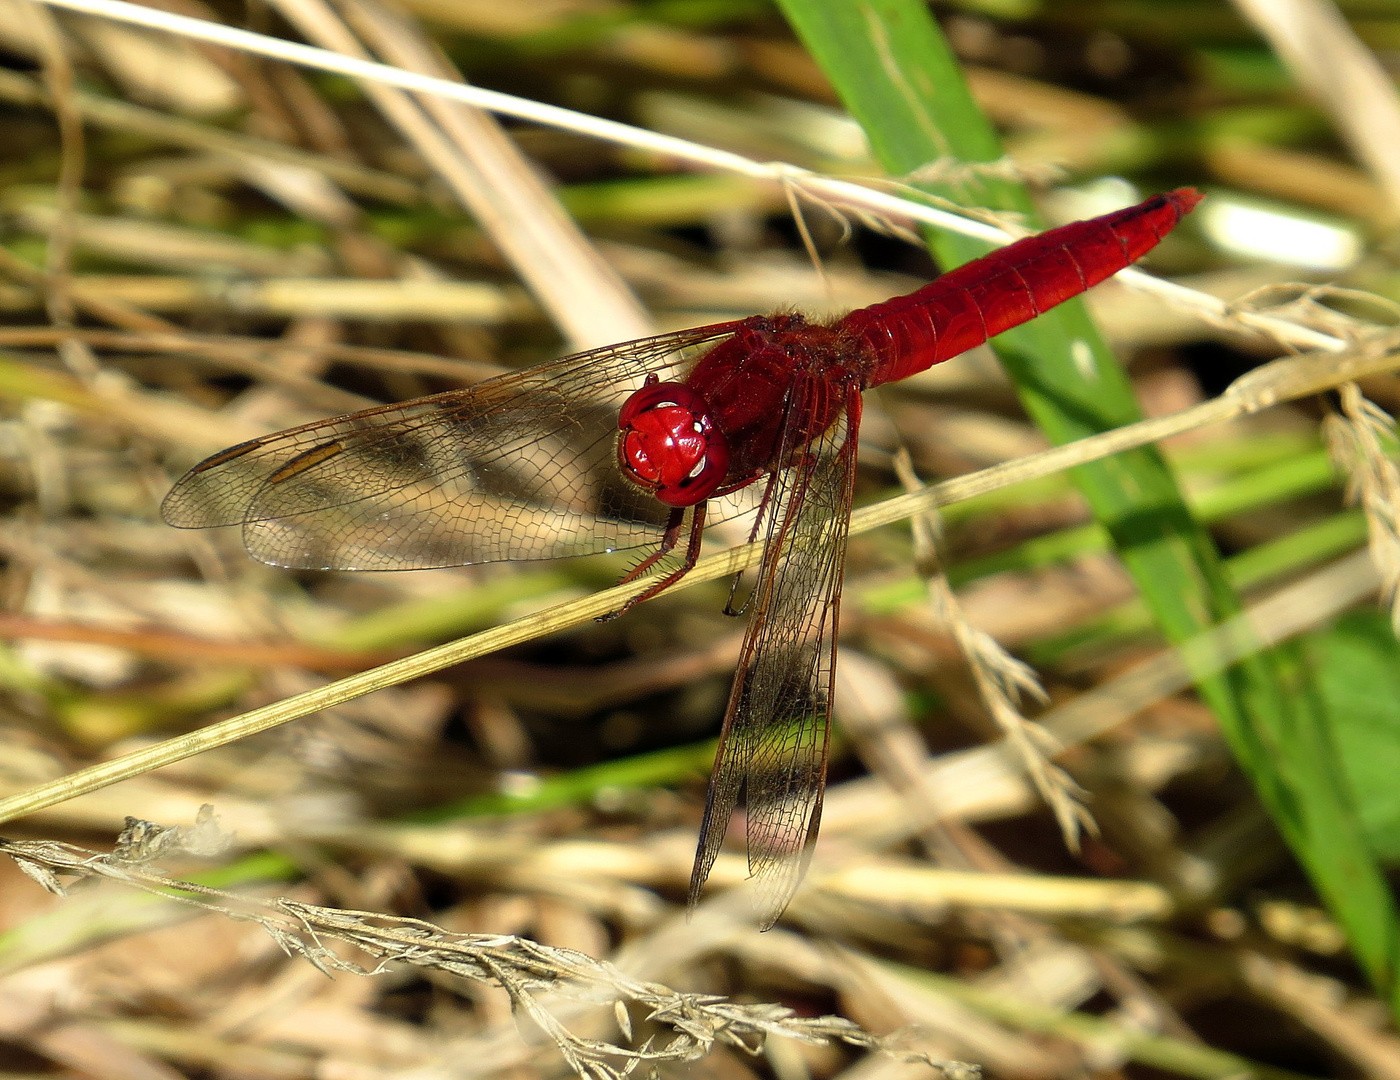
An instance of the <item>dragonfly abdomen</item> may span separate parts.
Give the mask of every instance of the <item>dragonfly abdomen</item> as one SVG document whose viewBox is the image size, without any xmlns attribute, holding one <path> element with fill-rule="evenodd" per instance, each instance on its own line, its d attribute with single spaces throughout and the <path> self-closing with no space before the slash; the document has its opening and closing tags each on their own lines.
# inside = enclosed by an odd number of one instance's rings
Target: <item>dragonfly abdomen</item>
<svg viewBox="0 0 1400 1080">
<path fill-rule="evenodd" d="M 1202 197 L 1195 190 L 1184 188 L 1148 199 L 1142 203 L 1092 220 L 1076 222 L 1023 239 L 949 272 L 913 293 L 848 314 L 837 327 L 856 336 L 868 346 L 871 366 L 864 384 L 871 386 L 896 381 L 955 356 L 1034 317 L 1112 276 L 1151 250 Z"/>
</svg>

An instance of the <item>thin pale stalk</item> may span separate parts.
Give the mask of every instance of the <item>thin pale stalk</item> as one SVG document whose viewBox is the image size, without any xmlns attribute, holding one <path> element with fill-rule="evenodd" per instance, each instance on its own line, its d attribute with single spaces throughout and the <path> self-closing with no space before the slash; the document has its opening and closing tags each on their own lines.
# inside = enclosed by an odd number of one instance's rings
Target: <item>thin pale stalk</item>
<svg viewBox="0 0 1400 1080">
<path fill-rule="evenodd" d="M 486 89 L 474 87 L 219 24 L 115 0 L 41 0 L 51 5 L 157 29 L 317 69 L 443 97 L 504 115 L 671 157 L 700 167 L 729 172 L 796 188 L 811 198 L 887 216 L 898 221 L 914 221 L 993 244 L 1007 244 L 1017 237 L 993 225 L 847 180 L 821 175 L 784 162 L 764 162 L 663 134 Z M 1208 321 L 1267 336 L 1294 347 L 1340 351 L 1348 345 L 1341 338 L 1289 320 L 1255 312 L 1237 310 L 1223 300 L 1130 268 L 1116 276 L 1121 283 L 1153 294 Z"/>
<path fill-rule="evenodd" d="M 1235 5 L 1267 40 L 1301 85 L 1327 109 L 1343 138 L 1388 196 L 1392 215 L 1400 214 L 1400 100 L 1393 79 L 1373 52 L 1360 40 L 1332 0 L 1235 0 Z"/>
</svg>

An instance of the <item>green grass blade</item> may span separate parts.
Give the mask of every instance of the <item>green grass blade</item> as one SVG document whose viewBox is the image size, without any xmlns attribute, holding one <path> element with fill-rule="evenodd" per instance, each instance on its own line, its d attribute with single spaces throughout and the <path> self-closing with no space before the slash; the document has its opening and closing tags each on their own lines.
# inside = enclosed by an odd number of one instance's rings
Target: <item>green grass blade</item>
<svg viewBox="0 0 1400 1080">
<path fill-rule="evenodd" d="M 1396 909 L 1346 793 L 1323 707 L 1296 649 L 1276 649 L 1244 661 L 1223 676 L 1202 674 L 1196 684 L 1276 823 L 1349 935 L 1356 955 L 1378 989 L 1396 1006 L 1394 977 L 1397 942 Z M 869 138 L 878 160 L 891 175 L 903 175 L 938 159 L 965 163 L 997 160 L 1001 153 L 995 133 L 973 101 L 952 54 L 923 3 L 913 0 L 779 0 L 782 9 Z M 1193 518 L 1160 454 L 1148 448 L 1077 468 L 1072 476 L 1118 551 L 1162 633 L 1172 642 L 1181 642 L 1240 610 L 1211 538 Z M 994 345 L 1031 416 L 1053 442 L 1062 443 L 1130 422 L 1140 417 L 1130 383 L 1078 301 L 1072 301 L 995 340 Z M 959 202 L 1034 215 L 1027 194 L 1012 182 L 975 179 L 925 190 Z M 942 266 L 951 267 L 986 253 L 986 246 L 966 238 L 938 234 L 929 241 Z"/>
</svg>

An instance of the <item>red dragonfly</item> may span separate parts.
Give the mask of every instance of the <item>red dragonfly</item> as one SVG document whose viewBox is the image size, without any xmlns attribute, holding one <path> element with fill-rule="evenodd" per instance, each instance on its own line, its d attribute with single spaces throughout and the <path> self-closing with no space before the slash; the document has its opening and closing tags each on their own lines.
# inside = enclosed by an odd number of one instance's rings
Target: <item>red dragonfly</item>
<svg viewBox="0 0 1400 1080">
<path fill-rule="evenodd" d="M 270 565 L 302 569 L 389 570 L 556 558 L 636 548 L 652 549 L 623 580 L 631 581 L 671 556 L 671 567 L 625 607 L 664 591 L 696 564 L 705 524 L 749 512 L 764 549 L 706 803 L 688 899 L 693 905 L 713 865 L 742 794 L 747 816 L 748 858 L 764 929 L 776 922 L 802 879 L 816 835 L 824 791 L 838 611 L 864 389 L 901 379 L 947 360 L 1101 282 L 1152 249 L 1202 197 L 1181 188 L 1123 210 L 1028 237 L 958 268 L 912 293 L 820 325 L 794 313 L 749 317 L 584 352 L 470 387 L 305 425 L 234 446 L 203 461 L 178 481 L 163 503 L 165 521 L 181 528 L 239 525 L 247 552 Z"/>
</svg>

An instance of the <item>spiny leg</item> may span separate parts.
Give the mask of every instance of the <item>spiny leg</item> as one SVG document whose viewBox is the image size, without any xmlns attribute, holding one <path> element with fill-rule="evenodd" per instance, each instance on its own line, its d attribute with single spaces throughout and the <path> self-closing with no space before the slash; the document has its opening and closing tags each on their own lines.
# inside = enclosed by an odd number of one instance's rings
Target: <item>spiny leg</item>
<svg viewBox="0 0 1400 1080">
<path fill-rule="evenodd" d="M 663 535 L 658 547 L 623 575 L 617 584 L 624 585 L 636 580 L 652 568 L 676 546 L 683 523 L 685 511 L 683 507 L 673 507 L 670 511 Z"/>
<path fill-rule="evenodd" d="M 698 562 L 703 536 L 706 504 L 701 502 L 692 509 L 689 536 L 684 557 L 679 567 L 628 600 L 615 612 L 599 617 L 600 622 L 621 616 L 638 604 L 654 597 L 673 585 L 686 575 Z M 677 545 L 683 521 L 684 508 L 673 508 L 660 547 L 623 576 L 619 584 L 626 584 L 636 579 L 654 566 Z"/>
</svg>

